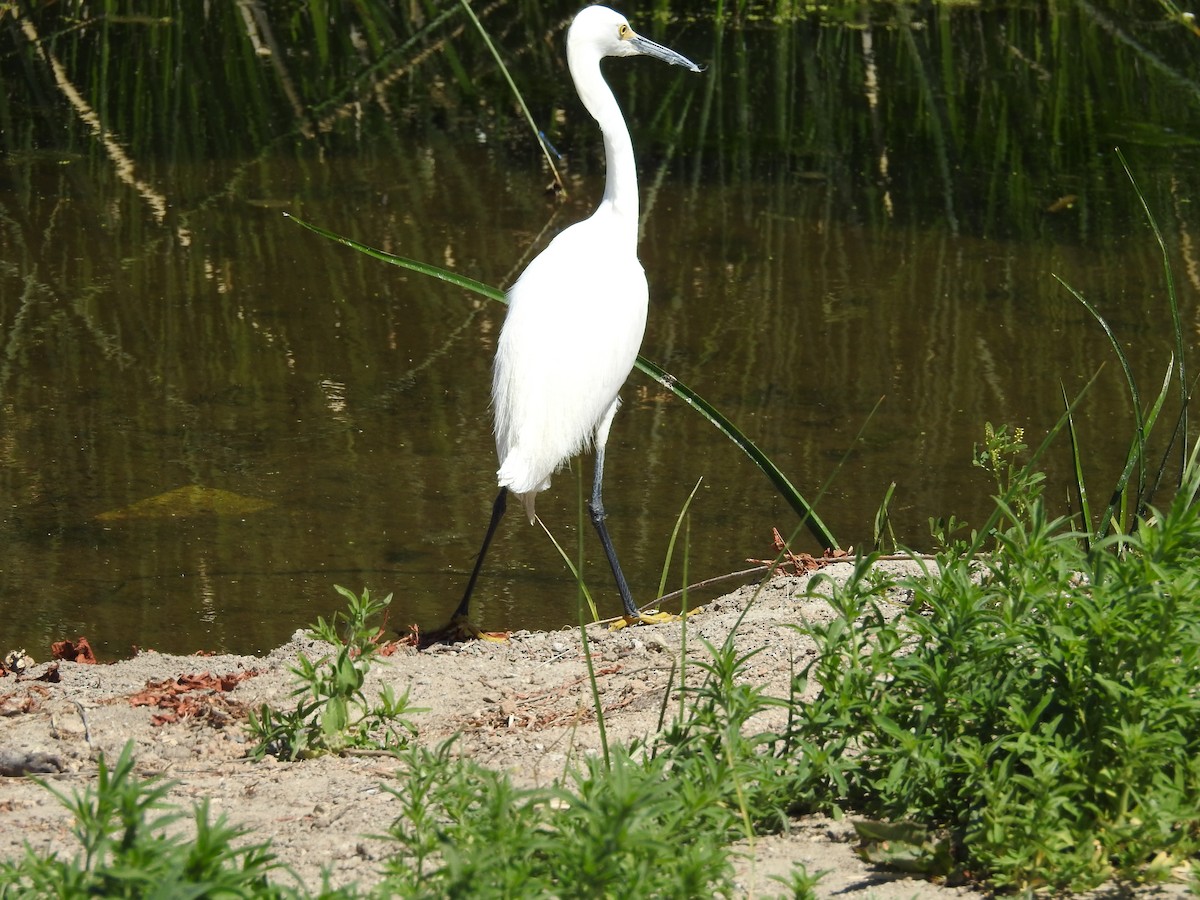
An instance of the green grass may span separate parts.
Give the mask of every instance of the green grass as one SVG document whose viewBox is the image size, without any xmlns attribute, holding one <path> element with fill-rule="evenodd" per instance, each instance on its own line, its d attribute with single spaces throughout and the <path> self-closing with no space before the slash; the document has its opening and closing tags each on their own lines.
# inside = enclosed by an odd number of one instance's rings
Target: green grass
<svg viewBox="0 0 1200 900">
<path fill-rule="evenodd" d="M 634 890 L 638 896 L 685 897 L 732 895 L 731 868 L 726 841 L 732 822 L 729 811 L 716 804 L 718 771 L 685 773 L 669 770 L 665 760 L 649 760 L 618 748 L 607 762 L 597 756 L 550 788 L 518 791 L 508 777 L 452 755 L 448 744 L 435 751 L 415 750 L 406 756 L 398 787 L 392 789 L 405 810 L 388 831 L 402 851 L 388 864 L 383 892 L 406 897 L 531 897 L 542 896 L 613 897 Z"/>
<path fill-rule="evenodd" d="M 1003 523 L 993 530 L 996 551 L 976 557 L 953 547 L 940 554 L 929 576 L 898 582 L 877 578 L 864 558 L 847 585 L 827 584 L 838 618 L 810 630 L 821 651 L 801 677 L 820 685 L 820 698 L 799 708 L 794 735 L 808 758 L 822 761 L 797 787 L 813 807 L 840 808 L 892 822 L 912 821 L 948 834 L 956 868 L 1000 887 L 1081 889 L 1115 878 L 1155 882 L 1200 851 L 1200 507 L 1195 503 L 1200 477 L 1193 458 L 1183 488 L 1169 508 L 1152 512 L 1134 531 L 1088 547 L 1069 519 L 1049 517 L 1040 496 L 1041 475 L 1027 470 L 997 500 Z M 897 607 L 885 598 L 894 587 L 911 591 L 912 602 Z"/>
</svg>

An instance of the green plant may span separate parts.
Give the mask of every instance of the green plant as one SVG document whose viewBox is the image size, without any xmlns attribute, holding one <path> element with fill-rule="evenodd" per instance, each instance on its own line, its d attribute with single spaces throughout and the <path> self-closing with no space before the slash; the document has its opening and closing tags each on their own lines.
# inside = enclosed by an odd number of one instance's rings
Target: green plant
<svg viewBox="0 0 1200 900">
<path fill-rule="evenodd" d="M 772 876 L 772 879 L 788 888 L 788 895 L 795 900 L 817 900 L 816 887 L 828 870 L 823 870 L 810 874 L 804 864 L 798 862 L 793 864 L 793 868 L 788 877 Z"/>
<path fill-rule="evenodd" d="M 223 816 L 212 823 L 206 801 L 193 808 L 195 837 L 167 833 L 167 829 L 187 815 L 164 801 L 172 785 L 158 777 L 140 779 L 135 776 L 131 743 L 126 745 L 111 769 L 103 755 L 99 759 L 96 785 L 70 797 L 41 781 L 75 817 L 71 831 L 81 848 L 71 859 L 55 855 L 40 857 L 27 846 L 23 859 L 0 864 L 0 897 L 28 896 L 141 898 L 228 897 L 278 898 L 292 893 L 268 882 L 267 873 L 282 869 L 266 843 L 240 843 L 248 831 L 227 825 Z"/>
<path fill-rule="evenodd" d="M 389 831 L 403 852 L 388 862 L 384 892 L 405 897 L 470 896 L 474 897 L 549 896 L 603 897 L 632 893 L 642 896 L 686 897 L 730 894 L 728 858 L 721 831 L 708 828 L 712 813 L 707 802 L 698 805 L 688 782 L 659 762 L 636 760 L 629 752 L 615 748 L 608 761 L 590 757 L 582 770 L 549 788 L 517 790 L 507 776 L 454 756 L 450 742 L 433 751 L 418 747 L 403 754 L 402 787 L 390 788 L 401 804 L 401 813 Z"/>
<path fill-rule="evenodd" d="M 652 755 L 669 763 L 679 783 L 711 793 L 711 802 L 728 811 L 727 829 L 739 829 L 747 839 L 762 831 L 775 831 L 786 828 L 790 799 L 786 797 L 786 757 L 779 734 L 757 731 L 748 725 L 753 717 L 772 709 L 791 707 L 789 701 L 769 696 L 762 688 L 746 681 L 742 676 L 749 663 L 763 648 L 741 654 L 735 649 L 732 633 L 719 648 L 705 642 L 708 658 L 685 662 L 705 674 L 699 685 L 683 690 L 690 697 L 686 713 L 668 727 L 651 751 Z"/>
<path fill-rule="evenodd" d="M 1011 507 L 1007 520 L 1011 521 L 1025 517 L 1029 514 L 1032 505 L 1043 493 L 1045 477 L 1041 472 L 1029 469 L 1019 461 L 1021 455 L 1029 448 L 1023 443 L 1024 429 L 1017 427 L 1010 436 L 1006 425 L 996 430 L 988 421 L 984 428 L 984 440 L 982 448 L 977 444 L 973 453 L 973 465 L 989 473 L 995 482 L 998 492 L 996 497 L 1002 508 Z"/>
<path fill-rule="evenodd" d="M 945 550 L 923 578 L 871 580 L 866 558 L 843 587 L 823 578 L 838 617 L 808 629 L 819 645 L 818 655 L 800 675 L 821 685 L 821 696 L 797 709 L 792 735 L 806 757 L 825 761 L 797 780 L 797 794 L 817 804 L 847 806 L 890 822 L 910 821 L 950 833 L 959 867 L 1002 888 L 1084 888 L 1111 877 L 1152 880 L 1200 851 L 1200 636 L 1200 474 L 1194 453 L 1181 490 L 1170 507 L 1141 519 L 1135 530 L 1089 547 L 1067 519 L 1048 517 L 1041 495 L 1042 473 L 1014 465 L 1020 435 L 989 429 L 981 462 L 999 479 L 1001 524 L 989 531 L 997 546 L 990 556 Z M 885 602 L 884 591 L 911 590 L 912 602 L 904 607 Z"/>
<path fill-rule="evenodd" d="M 303 758 L 330 752 L 377 749 L 394 752 L 405 746 L 417 730 L 407 716 L 418 710 L 410 706 L 407 692 L 397 698 L 390 685 L 383 688 L 373 704 L 362 690 L 378 645 L 380 630 L 369 621 L 386 610 L 392 599 L 390 594 L 382 600 L 373 600 L 365 588 L 361 597 L 338 585 L 336 589 L 348 601 L 348 612 L 337 612 L 330 623 L 319 617 L 309 636 L 333 645 L 336 652 L 313 662 L 300 653 L 298 666 L 290 670 L 300 681 L 292 696 L 298 697 L 294 711 L 279 712 L 264 704 L 257 713 L 251 712 L 248 726 L 257 743 L 252 752 L 257 758 L 269 753 L 287 759 Z"/>
<path fill-rule="evenodd" d="M 697 687 L 688 689 L 686 712 L 653 742 L 608 747 L 547 788 L 518 791 L 507 777 L 455 756 L 452 741 L 434 750 L 413 747 L 402 754 L 401 787 L 391 788 L 402 808 L 389 833 L 402 852 L 388 863 L 385 889 L 403 896 L 611 896 L 617 893 L 670 897 L 723 896 L 732 893 L 727 844 L 731 840 L 785 827 L 796 762 L 780 735 L 752 728 L 754 716 L 796 703 L 769 697 L 744 677 L 753 653 L 738 653 L 730 637 L 719 647 L 707 646 L 708 658 L 690 663 L 704 674 Z M 793 885 L 814 884 L 818 877 L 795 876 Z"/>
<path fill-rule="evenodd" d="M 1088 542 L 1101 540 L 1111 532 L 1121 532 L 1133 527 L 1137 519 L 1144 516 L 1167 472 L 1169 456 L 1176 445 L 1180 448 L 1179 483 L 1183 480 L 1189 459 L 1188 412 L 1193 385 L 1188 382 L 1182 320 L 1167 246 L 1156 219 L 1120 148 L 1115 152 L 1139 202 L 1162 255 L 1165 289 L 1174 338 L 1174 351 L 1168 364 L 1158 394 L 1143 408 L 1140 388 L 1124 349 L 1106 320 L 1082 294 L 1059 277 L 1055 277 L 1099 324 L 1107 337 L 1124 375 L 1134 419 L 1134 432 L 1122 471 L 1111 493 L 1109 504 L 1099 520 L 1094 523 L 1084 478 L 1079 437 L 1068 405 L 1067 422 L 1071 442 L 1075 494 Z M 1179 404 L 1175 426 L 1159 465 L 1152 471 L 1148 442 L 1174 384 L 1178 392 Z"/>
</svg>

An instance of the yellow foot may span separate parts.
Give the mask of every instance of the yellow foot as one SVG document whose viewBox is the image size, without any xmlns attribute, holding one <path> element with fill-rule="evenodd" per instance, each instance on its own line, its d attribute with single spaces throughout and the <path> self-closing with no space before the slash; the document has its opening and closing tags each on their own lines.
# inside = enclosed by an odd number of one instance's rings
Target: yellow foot
<svg viewBox="0 0 1200 900">
<path fill-rule="evenodd" d="M 425 635 L 422 643 L 445 643 L 478 640 L 498 643 L 507 641 L 510 636 L 510 632 L 493 632 L 483 631 L 466 616 L 454 616 L 446 627 Z"/>
<path fill-rule="evenodd" d="M 636 616 L 625 615 L 615 620 L 609 630 L 617 630 L 636 625 L 649 625 L 660 624 L 679 620 L 679 616 L 664 612 L 653 611 L 640 613 Z"/>
</svg>

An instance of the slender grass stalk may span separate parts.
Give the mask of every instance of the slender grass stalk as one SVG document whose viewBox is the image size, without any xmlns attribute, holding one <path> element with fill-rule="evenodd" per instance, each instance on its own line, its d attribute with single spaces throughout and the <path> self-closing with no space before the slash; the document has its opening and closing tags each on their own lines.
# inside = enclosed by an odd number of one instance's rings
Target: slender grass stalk
<svg viewBox="0 0 1200 900">
<path fill-rule="evenodd" d="M 680 662 L 681 681 L 679 697 L 679 713 L 680 721 L 684 721 L 685 708 L 688 637 L 688 564 L 690 557 L 690 516 L 688 515 L 685 530 L 685 542 L 683 563 L 681 596 L 681 629 Z"/>
<path fill-rule="evenodd" d="M 1154 481 L 1146 501 L 1146 505 L 1151 505 L 1155 494 L 1161 484 L 1162 477 L 1168 465 L 1168 461 L 1171 455 L 1171 450 L 1185 425 L 1187 417 L 1187 407 L 1185 406 L 1179 410 L 1172 433 L 1157 470 Z M 1200 383 L 1200 375 L 1193 378 L 1192 382 L 1187 391 L 1188 398 L 1194 395 L 1197 387 Z M 1190 463 L 1190 458 L 1180 475 L 1180 485 Z"/>
<path fill-rule="evenodd" d="M 1067 426 L 1071 447 L 1072 460 L 1076 498 L 1083 524 L 1083 529 L 1085 548 L 1090 549 L 1093 527 L 1090 506 L 1082 468 L 1081 449 L 1073 418 L 1069 408 L 1069 402 L 1065 387 L 1060 380 L 1060 390 L 1062 395 L 1064 406 L 1067 410 Z"/>
<path fill-rule="evenodd" d="M 603 711 L 587 630 L 587 624 L 584 613 L 585 600 L 590 611 L 593 623 L 599 620 L 596 605 L 579 573 L 539 516 L 537 520 L 576 578 L 577 589 L 577 612 L 581 639 L 590 690 L 601 744 L 605 769 L 611 769 L 611 762 Z M 581 557 L 580 564 L 582 567 L 582 545 L 580 549 Z M 582 536 L 582 520 L 579 529 Z"/>
<path fill-rule="evenodd" d="M 1177 365 L 1181 366 L 1183 362 L 1172 357 L 1168 364 L 1159 393 L 1145 417 L 1147 435 L 1151 432 L 1158 419 L 1164 404 L 1169 394 L 1174 373 Z M 1155 475 L 1152 484 L 1143 487 L 1142 493 L 1136 498 L 1135 512 L 1139 515 L 1143 514 L 1149 504 L 1156 488 L 1160 482 L 1167 463 L 1165 457 Z M 1182 462 L 1180 470 L 1181 478 L 1186 465 L 1186 456 Z M 1177 427 L 1172 436 L 1172 442 L 1179 436 L 1178 422 Z M 1186 418 L 1186 406 L 1181 409 L 1181 418 Z"/>
<path fill-rule="evenodd" d="M 882 404 L 885 398 L 881 396 L 876 402 L 860 426 L 855 436 L 841 456 L 833 469 L 822 484 L 816 496 L 813 506 L 819 503 L 821 499 L 829 489 L 849 457 L 850 451 L 862 438 L 865 433 L 867 426 Z M 761 585 L 760 590 L 771 577 L 783 558 L 782 549 L 769 566 Z M 809 523 L 803 520 L 792 530 L 787 540 L 788 545 L 794 542 L 802 527 Z M 837 548 L 836 544 L 830 546 Z"/>
<path fill-rule="evenodd" d="M 467 0 L 460 0 L 460 4 L 475 26 L 496 62 L 504 78 L 515 97 L 544 155 L 559 189 L 566 197 L 566 188 L 542 136 L 527 106 L 521 93 L 510 74 L 498 51 Z"/>
<path fill-rule="evenodd" d="M 665 591 L 670 565 L 679 531 L 683 523 L 692 502 L 703 480 L 701 477 L 690 492 L 676 520 L 669 539 L 656 597 L 662 597 Z M 686 586 L 686 573 L 683 581 Z"/>
<path fill-rule="evenodd" d="M 1153 428 L 1166 398 L 1175 364 L 1174 357 L 1170 360 L 1162 388 L 1148 411 L 1143 412 L 1140 392 L 1126 356 L 1111 328 L 1101 315 L 1079 292 L 1056 275 L 1054 276 L 1097 321 L 1107 336 L 1121 364 L 1130 394 L 1135 420 L 1135 433 L 1128 452 L 1124 469 L 1116 485 L 1109 505 L 1099 526 L 1099 536 L 1106 535 L 1115 515 L 1119 526 L 1123 528 L 1131 510 L 1128 486 L 1135 466 L 1139 473 L 1132 511 L 1135 516 L 1140 510 L 1147 492 L 1146 436 Z"/>
<path fill-rule="evenodd" d="M 1145 438 L 1146 430 L 1142 412 L 1140 393 L 1128 359 L 1110 326 L 1093 305 L 1084 298 L 1082 294 L 1056 275 L 1053 275 L 1097 321 L 1107 336 L 1122 368 L 1131 398 L 1135 420 L 1135 448 L 1131 448 L 1131 458 L 1136 459 L 1140 467 L 1140 484 L 1145 485 Z M 1124 482 L 1118 486 L 1120 491 L 1124 491 Z"/>
<path fill-rule="evenodd" d="M 1103 538 L 1114 524 L 1119 529 L 1131 528 L 1133 519 L 1144 514 L 1164 476 L 1171 450 L 1177 440 L 1181 441 L 1180 480 L 1184 477 L 1189 463 L 1187 413 L 1193 387 L 1188 386 L 1182 324 L 1169 254 L 1159 226 L 1120 149 L 1116 148 L 1115 153 L 1131 183 L 1160 249 L 1162 255 L 1175 347 L 1158 394 L 1148 410 L 1143 410 L 1137 385 L 1124 352 L 1108 324 L 1099 313 L 1080 293 L 1058 277 L 1054 276 L 1099 323 L 1107 336 L 1121 364 L 1131 397 L 1135 422 L 1135 436 L 1127 454 L 1126 463 L 1102 520 L 1096 526 L 1095 537 Z M 1178 371 L 1180 410 L 1165 453 L 1151 480 L 1147 468 L 1146 440 L 1158 419 L 1175 378 L 1176 366 Z M 1080 496 L 1082 510 L 1085 496 L 1074 424 L 1070 422 L 1077 492 Z M 1135 466 L 1138 472 L 1136 488 L 1131 497 L 1129 483 Z M 1089 531 L 1093 526 L 1087 517 Z"/>
<path fill-rule="evenodd" d="M 569 569 L 579 588 L 581 596 L 586 601 L 591 613 L 593 621 L 599 621 L 598 611 L 595 602 L 587 588 L 580 571 L 572 561 L 568 555 L 538 515 L 537 521 Z"/>
<path fill-rule="evenodd" d="M 639 355 L 634 365 L 699 413 L 742 450 L 769 479 L 778 492 L 801 518 L 801 526 L 807 527 L 810 533 L 822 548 L 838 548 L 837 540 L 815 512 L 815 504 L 809 504 L 785 475 L 755 443 L 714 407 L 688 386 L 656 364 Z M 481 282 L 436 266 L 381 251 L 302 220 L 289 213 L 283 213 L 287 217 L 314 233 L 381 261 L 423 274 L 503 303 L 508 302 L 505 293 Z M 831 482 L 827 480 L 818 497 Z M 878 401 L 871 415 L 879 405 Z"/>
<path fill-rule="evenodd" d="M 672 659 L 661 703 L 655 731 L 658 733 L 662 731 L 665 723 L 666 712 L 668 707 L 676 673 L 684 670 L 676 661 Z M 652 748 L 651 754 L 652 758 L 656 753 L 657 748 Z M 685 630 L 686 628 L 686 618 L 682 623 Z M 681 688 L 680 696 L 683 692 Z"/>
<path fill-rule="evenodd" d="M 755 858 L 756 839 L 757 835 L 750 814 L 748 800 L 733 748 L 735 737 L 727 732 L 723 742 L 729 775 L 733 783 L 745 839 L 749 846 L 749 854 L 752 860 Z"/>
<path fill-rule="evenodd" d="M 581 573 L 584 569 L 586 561 L 585 539 L 586 527 L 585 516 L 584 477 L 583 466 L 577 466 L 576 472 L 577 515 L 576 534 L 576 561 L 577 571 Z M 593 622 L 599 617 L 597 607 L 588 595 L 582 579 L 577 579 L 577 599 L 582 600 L 586 595 L 592 612 Z"/>
<path fill-rule="evenodd" d="M 605 768 L 611 771 L 611 759 L 603 708 L 600 694 L 583 611 L 583 605 L 581 601 L 577 605 L 582 649 L 584 653 L 589 685 L 592 698 Z"/>
</svg>

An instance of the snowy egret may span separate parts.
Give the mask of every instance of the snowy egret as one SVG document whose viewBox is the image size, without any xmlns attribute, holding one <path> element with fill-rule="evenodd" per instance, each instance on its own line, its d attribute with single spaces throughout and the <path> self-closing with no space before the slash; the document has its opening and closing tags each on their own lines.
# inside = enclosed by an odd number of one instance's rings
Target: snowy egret
<svg viewBox="0 0 1200 900">
<path fill-rule="evenodd" d="M 520 499 L 531 522 L 535 521 L 535 496 L 550 486 L 551 476 L 571 458 L 594 446 L 595 468 L 589 511 L 615 578 L 627 621 L 646 621 L 634 603 L 607 529 L 601 495 L 606 441 L 620 402 L 617 394 L 633 367 L 642 338 L 647 314 L 648 290 L 645 275 L 637 256 L 639 197 L 632 142 L 618 103 L 599 70 L 602 57 L 647 55 L 700 73 L 701 68 L 683 56 L 635 33 L 625 18 L 611 9 L 593 5 L 576 14 L 567 36 L 568 66 L 579 97 L 602 131 L 606 162 L 605 194 L 594 215 L 565 229 L 531 262 L 508 292 L 508 311 L 499 338 L 493 373 L 493 405 L 500 485 L 485 538 L 454 619 L 457 625 L 479 635 L 468 623 L 469 602 L 490 543 L 505 511 L 509 491 Z"/>
</svg>

